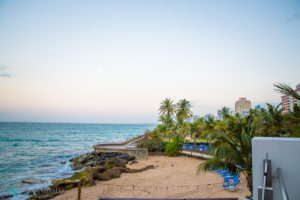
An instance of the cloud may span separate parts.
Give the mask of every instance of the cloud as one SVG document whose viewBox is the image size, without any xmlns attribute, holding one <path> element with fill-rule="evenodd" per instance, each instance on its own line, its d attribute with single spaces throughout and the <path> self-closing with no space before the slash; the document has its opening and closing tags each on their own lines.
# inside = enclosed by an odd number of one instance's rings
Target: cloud
<svg viewBox="0 0 300 200">
<path fill-rule="evenodd" d="M 286 23 L 290 23 L 296 21 L 300 19 L 300 15 L 297 13 L 296 13 L 292 15 L 285 20 Z"/>
<path fill-rule="evenodd" d="M 3 72 L 9 67 L 1 65 L 0 66 L 0 77 L 12 77 L 12 75 L 6 72 Z"/>
</svg>

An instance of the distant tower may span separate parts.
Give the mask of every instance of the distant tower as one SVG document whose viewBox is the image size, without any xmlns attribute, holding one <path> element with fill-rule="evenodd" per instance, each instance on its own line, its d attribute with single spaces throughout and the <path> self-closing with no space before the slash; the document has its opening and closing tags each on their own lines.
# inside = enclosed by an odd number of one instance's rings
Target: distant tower
<svg viewBox="0 0 300 200">
<path fill-rule="evenodd" d="M 280 98 L 282 98 L 282 102 L 283 114 L 286 114 L 290 112 L 291 111 L 293 111 L 293 106 L 297 103 L 299 105 L 300 105 L 300 101 L 293 97 L 289 95 L 285 95 Z M 295 91 L 300 95 L 300 85 L 299 83 L 296 87 Z"/>
<path fill-rule="evenodd" d="M 251 107 L 251 102 L 245 98 L 239 98 L 239 100 L 235 102 L 235 114 L 239 113 L 240 115 L 245 116 L 250 109 Z"/>
</svg>

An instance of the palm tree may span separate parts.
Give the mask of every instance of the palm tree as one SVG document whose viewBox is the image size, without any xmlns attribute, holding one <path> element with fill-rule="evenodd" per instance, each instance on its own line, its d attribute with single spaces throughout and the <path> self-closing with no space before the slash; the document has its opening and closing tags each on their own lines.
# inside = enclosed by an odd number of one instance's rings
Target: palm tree
<svg viewBox="0 0 300 200">
<path fill-rule="evenodd" d="M 226 131 L 223 129 L 217 129 L 212 135 L 211 133 L 210 141 L 214 146 L 213 158 L 204 162 L 198 166 L 198 173 L 202 170 L 206 171 L 218 167 L 226 167 L 233 172 L 238 170 L 242 170 L 245 175 L 247 182 L 247 186 L 252 193 L 252 167 L 251 144 L 251 140 L 254 136 L 256 132 L 256 126 L 253 115 L 250 115 L 245 118 L 241 118 L 231 117 L 227 119 L 226 126 Z M 245 167 L 243 170 L 241 166 Z"/>
<path fill-rule="evenodd" d="M 222 107 L 219 111 L 218 109 L 218 115 L 221 115 L 223 120 L 227 120 L 225 119 L 228 118 L 230 115 L 230 108 L 226 107 Z"/>
<path fill-rule="evenodd" d="M 300 95 L 294 90 L 289 86 L 287 84 L 283 83 L 277 83 L 279 84 L 274 84 L 275 88 L 276 91 L 282 94 L 289 95 L 290 95 L 298 100 L 300 100 Z"/>
<path fill-rule="evenodd" d="M 290 133 L 290 137 L 300 137 L 300 105 L 299 107 L 296 103 L 293 110 L 294 111 L 292 111 L 282 117 L 284 117 L 284 123 L 285 127 Z"/>
<path fill-rule="evenodd" d="M 171 99 L 167 98 L 161 102 L 161 105 L 159 109 L 160 117 L 160 118 L 162 122 L 167 124 L 169 128 L 172 122 L 172 116 L 175 114 L 176 106 Z"/>
<path fill-rule="evenodd" d="M 188 133 L 189 125 L 184 121 L 187 119 L 191 117 L 192 117 L 191 106 L 190 102 L 185 99 L 181 99 L 176 105 L 176 112 L 177 126 L 177 130 L 183 137 L 184 139 L 186 136 L 187 131 Z"/>
<path fill-rule="evenodd" d="M 276 107 L 272 105 L 267 103 L 267 109 L 262 109 L 262 110 L 258 115 L 258 119 L 260 127 L 260 132 L 261 136 L 281 136 L 287 134 L 287 130 L 285 129 L 284 122 L 284 118 L 282 112 L 282 108 L 280 108 L 281 104 L 278 104 Z"/>
<path fill-rule="evenodd" d="M 185 99 L 183 99 L 179 101 L 176 106 L 177 106 L 176 112 L 177 111 L 176 115 L 177 121 L 180 124 L 182 124 L 184 121 L 185 120 L 191 117 L 192 115 L 191 106 L 190 102 Z"/>
<path fill-rule="evenodd" d="M 209 138 L 211 137 L 211 134 L 214 134 L 216 125 L 216 122 L 214 116 L 209 114 L 209 115 L 206 116 L 204 120 L 204 130 L 203 132 L 209 142 Z"/>
<path fill-rule="evenodd" d="M 194 138 L 194 143 L 196 146 L 196 138 L 199 137 L 200 137 L 204 130 L 205 126 L 204 122 L 204 118 L 200 118 L 198 119 L 192 123 L 189 124 L 190 128 L 190 132 L 191 138 Z"/>
</svg>

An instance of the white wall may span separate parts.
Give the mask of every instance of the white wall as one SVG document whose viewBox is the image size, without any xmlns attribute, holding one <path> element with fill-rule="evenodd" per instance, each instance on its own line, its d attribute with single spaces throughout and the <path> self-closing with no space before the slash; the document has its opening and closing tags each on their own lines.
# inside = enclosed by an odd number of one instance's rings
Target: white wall
<svg viewBox="0 0 300 200">
<path fill-rule="evenodd" d="M 277 177 L 277 168 L 280 167 L 282 171 L 283 177 L 287 190 L 288 195 L 290 200 L 300 199 L 300 138 L 285 138 L 263 137 L 256 137 L 252 140 L 253 172 L 253 186 L 254 200 L 258 199 L 257 187 L 262 186 L 263 176 L 263 159 L 265 159 L 267 153 L 272 166 L 272 175 Z M 281 195 L 278 182 L 278 178 L 273 178 L 272 183 L 274 192 L 273 197 L 274 200 L 281 200 Z"/>
</svg>

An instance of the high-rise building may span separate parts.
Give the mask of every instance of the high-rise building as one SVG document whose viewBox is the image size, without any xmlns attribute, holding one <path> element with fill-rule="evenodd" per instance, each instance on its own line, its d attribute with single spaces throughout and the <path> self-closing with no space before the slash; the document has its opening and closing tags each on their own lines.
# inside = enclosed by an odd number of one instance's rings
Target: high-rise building
<svg viewBox="0 0 300 200">
<path fill-rule="evenodd" d="M 285 95 L 280 98 L 282 98 L 282 102 L 283 114 L 286 114 L 290 112 L 291 111 L 293 111 L 293 108 L 296 103 L 299 105 L 300 105 L 300 101 L 293 97 L 289 95 Z M 299 83 L 296 87 L 295 91 L 300 95 L 300 85 Z"/>
<path fill-rule="evenodd" d="M 245 116 L 250 109 L 251 107 L 251 101 L 250 101 L 245 98 L 239 98 L 239 100 L 235 102 L 235 114 L 239 113 L 240 115 Z"/>
</svg>

